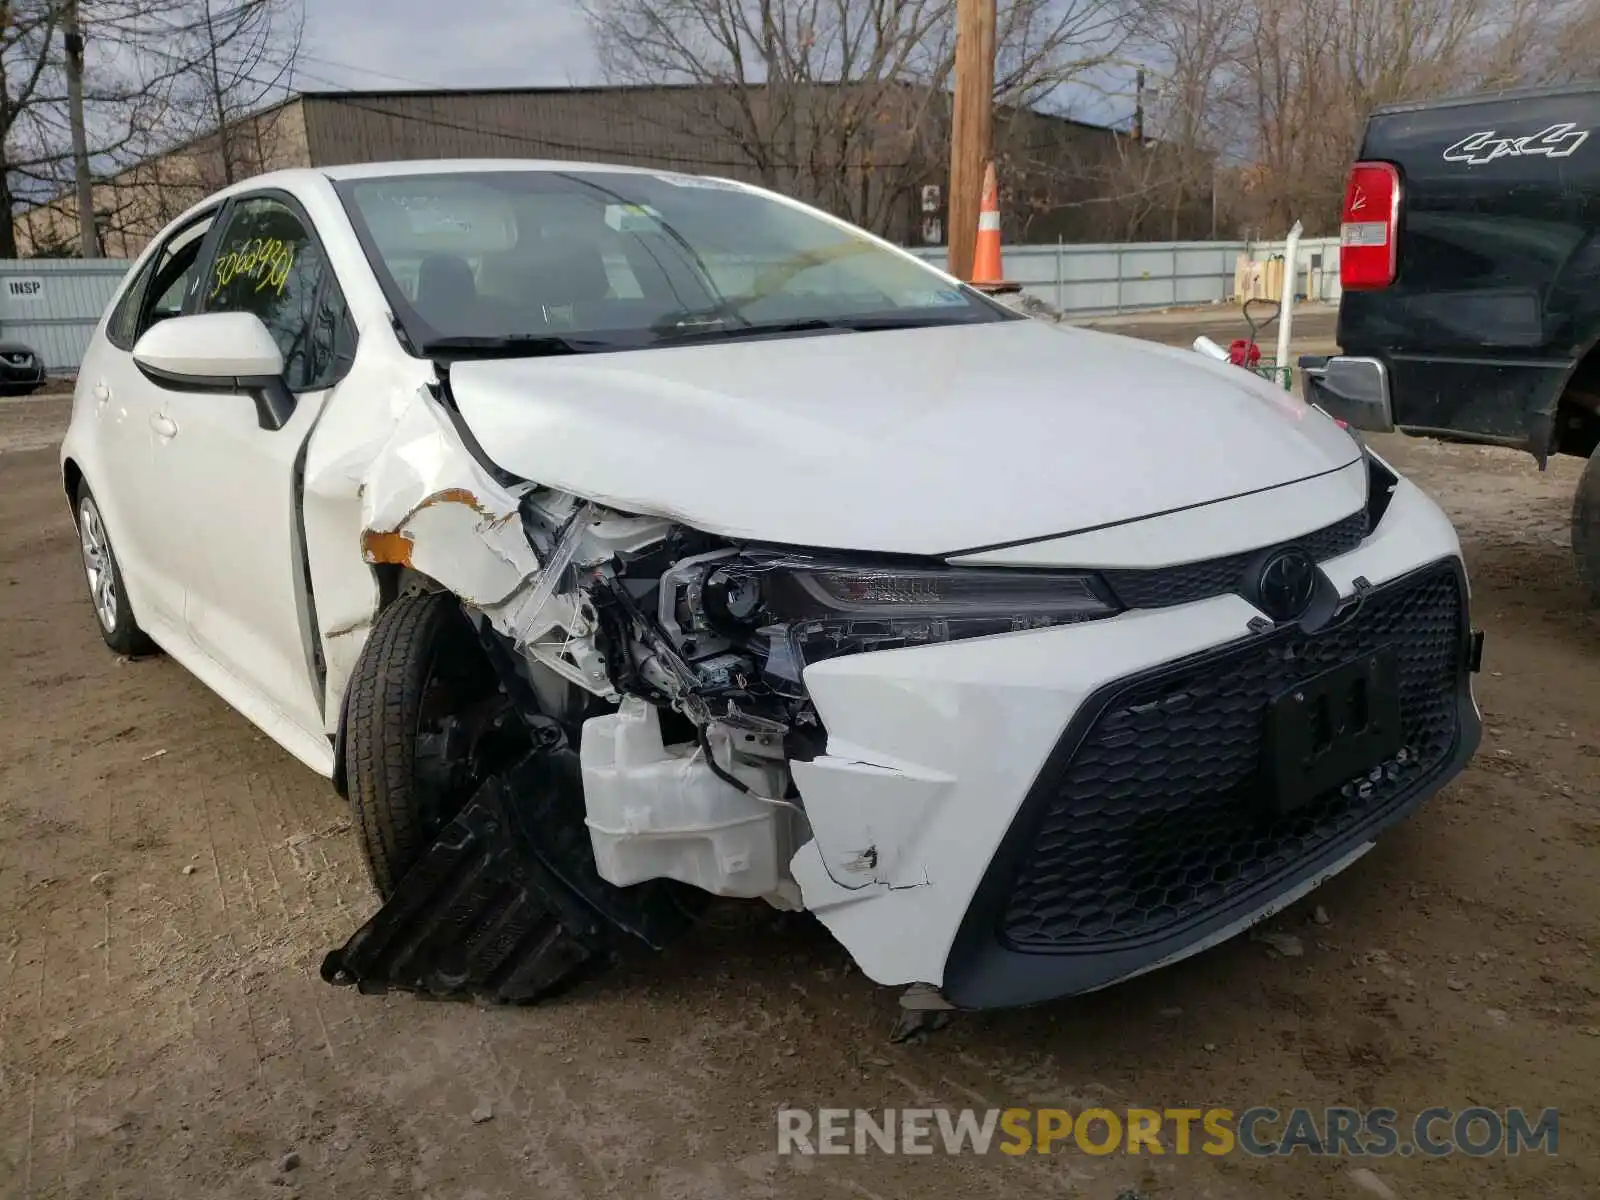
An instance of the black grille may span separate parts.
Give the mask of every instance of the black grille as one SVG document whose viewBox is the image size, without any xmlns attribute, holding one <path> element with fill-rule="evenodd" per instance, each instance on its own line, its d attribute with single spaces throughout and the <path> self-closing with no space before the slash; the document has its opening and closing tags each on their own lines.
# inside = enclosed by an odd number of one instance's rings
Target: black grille
<svg viewBox="0 0 1600 1200">
<path fill-rule="evenodd" d="M 1124 606 L 1139 609 L 1159 608 L 1201 600 L 1239 590 L 1243 586 L 1246 566 L 1263 551 L 1259 549 L 1198 562 L 1163 568 L 1109 570 L 1102 573 Z M 1300 546 L 1318 563 L 1355 550 L 1368 534 L 1368 515 L 1365 508 L 1333 524 L 1282 544 Z"/>
<path fill-rule="evenodd" d="M 1441 565 L 1369 593 L 1355 611 L 1314 636 L 1289 628 L 1131 684 L 1109 698 L 1082 734 L 1075 751 L 1050 788 L 1043 812 L 1000 918 L 1001 939 L 1017 949 L 1065 952 L 1124 948 L 1179 930 L 1219 906 L 1269 888 L 1318 850 L 1389 813 L 1449 762 L 1458 732 L 1457 704 L 1465 634 L 1462 583 L 1453 565 Z M 1331 790 L 1289 814 L 1268 813 L 1256 797 L 1266 703 L 1293 685 L 1380 647 L 1391 646 L 1397 656 L 1405 748 L 1385 765 L 1377 782 Z"/>
</svg>

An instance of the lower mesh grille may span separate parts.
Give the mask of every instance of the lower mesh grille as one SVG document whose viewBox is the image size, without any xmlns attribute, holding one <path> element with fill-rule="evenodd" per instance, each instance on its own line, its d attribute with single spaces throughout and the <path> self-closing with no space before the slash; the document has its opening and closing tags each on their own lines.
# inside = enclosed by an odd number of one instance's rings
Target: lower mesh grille
<svg viewBox="0 0 1600 1200">
<path fill-rule="evenodd" d="M 1313 636 L 1291 628 L 1139 681 L 1112 695 L 1084 731 L 1069 730 L 1079 745 L 1055 780 L 1000 919 L 1001 940 L 1023 950 L 1070 952 L 1123 948 L 1180 930 L 1218 907 L 1268 889 L 1325 846 L 1384 816 L 1448 763 L 1458 735 L 1457 703 L 1465 634 L 1463 585 L 1454 564 L 1444 564 L 1369 593 L 1358 609 Z M 1288 814 L 1267 813 L 1257 800 L 1266 703 L 1292 686 L 1385 645 L 1397 654 L 1405 748 L 1361 787 L 1346 783 Z"/>
</svg>

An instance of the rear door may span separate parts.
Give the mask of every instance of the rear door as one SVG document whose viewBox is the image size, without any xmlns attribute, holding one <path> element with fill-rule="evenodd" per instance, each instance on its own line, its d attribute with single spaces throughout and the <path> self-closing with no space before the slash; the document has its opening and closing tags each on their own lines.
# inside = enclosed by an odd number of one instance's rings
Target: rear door
<svg viewBox="0 0 1600 1200">
<path fill-rule="evenodd" d="M 159 321 L 181 314 L 197 288 L 204 241 L 217 215 L 213 210 L 175 231 L 148 257 L 107 321 L 104 338 L 94 340 L 80 367 L 99 452 L 89 480 L 105 518 L 134 611 L 146 629 L 159 637 L 181 635 L 183 624 L 184 563 L 172 554 L 176 526 L 173 514 L 161 498 L 153 456 L 163 392 L 137 369 L 130 354 L 139 336 Z"/>
<path fill-rule="evenodd" d="M 1594 315 L 1600 288 L 1600 91 L 1571 89 L 1496 100 L 1433 105 L 1379 112 L 1370 121 L 1360 158 L 1395 164 L 1402 178 L 1396 281 L 1382 290 L 1344 292 L 1338 336 L 1346 353 L 1379 356 L 1389 367 L 1396 422 L 1409 428 L 1457 430 L 1521 445 L 1542 412 L 1549 412 L 1570 367 L 1596 333 Z"/>
</svg>

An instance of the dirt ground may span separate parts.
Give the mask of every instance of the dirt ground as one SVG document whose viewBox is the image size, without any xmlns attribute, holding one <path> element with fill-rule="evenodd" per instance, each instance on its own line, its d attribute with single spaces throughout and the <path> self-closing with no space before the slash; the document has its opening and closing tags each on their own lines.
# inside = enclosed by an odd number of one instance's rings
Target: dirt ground
<svg viewBox="0 0 1600 1200">
<path fill-rule="evenodd" d="M 1523 455 L 1388 438 L 1379 447 L 1445 504 L 1462 532 L 1488 652 L 1478 691 L 1488 724 L 1483 748 L 1468 772 L 1347 872 L 1272 923 L 1302 940 L 1304 955 L 1284 958 L 1246 937 L 1106 993 L 1024 1012 L 962 1017 L 921 1047 L 889 1044 L 896 997 L 869 984 L 819 926 L 757 907 L 729 907 L 674 953 L 535 1010 L 503 1010 L 356 995 L 321 983 L 316 966 L 375 906 L 343 806 L 329 789 L 170 660 L 121 661 L 99 642 L 52 450 L 68 414 L 62 398 L 0 402 L 0 906 L 0 1195 L 27 1197 L 432 1197 L 441 1200 L 609 1196 L 678 1200 L 943 1197 L 1231 1198 L 1600 1196 L 1600 804 L 1600 620 L 1589 614 L 1571 573 L 1565 523 L 1579 463 L 1559 460 L 1543 475 Z M 775 1155 L 776 1107 L 1091 1105 L 1388 1106 L 1410 1115 L 1430 1106 L 1560 1107 L 1560 1154 L 1476 1160 L 1034 1156 L 798 1158 Z M 1226 322 L 1172 318 L 1122 328 L 1180 342 Z M 1326 315 L 1303 326 L 1309 344 L 1332 336 Z"/>
</svg>

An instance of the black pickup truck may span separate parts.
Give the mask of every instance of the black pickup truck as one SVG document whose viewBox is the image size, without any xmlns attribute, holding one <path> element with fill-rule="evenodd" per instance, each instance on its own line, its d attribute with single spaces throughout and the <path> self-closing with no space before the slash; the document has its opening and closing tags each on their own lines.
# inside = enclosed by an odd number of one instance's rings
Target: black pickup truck
<svg viewBox="0 0 1600 1200">
<path fill-rule="evenodd" d="M 1544 468 L 1550 454 L 1588 458 L 1573 507 L 1572 542 L 1579 575 L 1600 604 L 1600 308 L 1600 84 L 1581 87 L 1510 92 L 1383 108 L 1373 113 L 1347 184 L 1341 228 L 1339 356 L 1301 359 L 1309 399 L 1358 428 L 1523 448 Z"/>
</svg>

